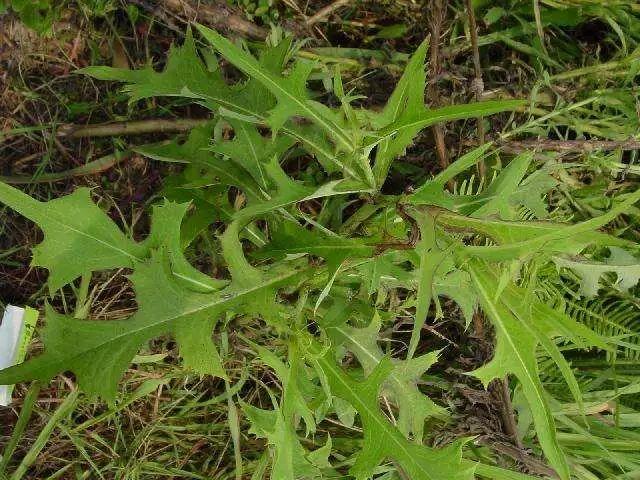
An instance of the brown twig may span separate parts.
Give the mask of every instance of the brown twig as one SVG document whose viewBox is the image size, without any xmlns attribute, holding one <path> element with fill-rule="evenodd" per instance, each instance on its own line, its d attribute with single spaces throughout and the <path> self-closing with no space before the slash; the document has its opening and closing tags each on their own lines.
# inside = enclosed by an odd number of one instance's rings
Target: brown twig
<svg viewBox="0 0 640 480">
<path fill-rule="evenodd" d="M 515 418 L 513 406 L 511 400 L 508 380 L 508 376 L 504 378 L 497 380 L 500 395 L 502 403 L 501 413 L 502 415 L 505 432 L 514 442 L 514 444 L 520 449 L 524 448 L 518 435 L 517 424 Z"/>
<path fill-rule="evenodd" d="M 253 23 L 246 20 L 224 1 L 219 0 L 211 3 L 197 2 L 195 6 L 190 2 L 186 0 L 163 0 L 162 4 L 164 8 L 180 17 L 187 19 L 187 21 L 198 22 L 209 26 L 227 33 L 234 33 L 243 37 L 261 40 L 265 39 L 268 34 L 267 30 Z"/>
<path fill-rule="evenodd" d="M 430 69 L 430 77 L 431 81 L 429 91 L 429 96 L 434 107 L 438 105 L 438 101 L 439 97 L 437 81 L 439 75 L 441 71 L 440 56 L 440 40 L 443 21 L 444 21 L 446 0 L 431 0 L 430 4 L 431 8 L 430 28 L 431 32 Z M 440 166 L 443 170 L 449 165 L 449 161 L 447 153 L 443 129 L 441 124 L 434 124 L 432 130 L 435 142 L 437 155 Z"/>
<path fill-rule="evenodd" d="M 528 139 L 526 140 L 513 140 L 498 144 L 505 153 L 514 154 L 534 150 L 559 152 L 564 154 L 577 153 L 581 153 L 600 150 L 640 150 L 640 139 L 629 139 L 620 141 L 610 140 L 564 140 L 542 139 Z"/>
<path fill-rule="evenodd" d="M 124 135 L 137 135 L 151 133 L 180 132 L 184 132 L 207 123 L 210 119 L 152 119 L 147 120 L 101 123 L 103 124 L 83 125 L 67 124 L 57 128 L 56 137 L 69 138 L 102 137 Z"/>
<path fill-rule="evenodd" d="M 481 67 L 478 40 L 477 25 L 472 0 L 466 0 L 466 7 L 469 21 L 469 25 L 471 40 L 473 55 L 474 71 L 475 75 L 472 88 L 476 101 L 480 101 L 484 90 L 484 86 Z M 485 134 L 483 120 L 483 116 L 477 117 L 477 127 L 478 139 L 481 146 L 485 143 Z M 483 159 L 478 164 L 478 170 L 480 177 L 484 177 L 486 172 L 486 167 Z"/>
<path fill-rule="evenodd" d="M 332 3 L 324 7 L 319 10 L 313 15 L 307 18 L 306 22 L 307 26 L 311 26 L 316 24 L 322 22 L 326 21 L 329 16 L 337 10 L 342 7 L 349 5 L 353 0 L 337 0 Z"/>
<path fill-rule="evenodd" d="M 494 442 L 480 438 L 480 442 L 488 446 L 493 450 L 508 456 L 517 461 L 527 466 L 531 471 L 533 473 L 547 477 L 554 478 L 558 478 L 558 477 L 555 471 L 542 462 L 528 454 L 523 450 L 505 443 Z"/>
</svg>

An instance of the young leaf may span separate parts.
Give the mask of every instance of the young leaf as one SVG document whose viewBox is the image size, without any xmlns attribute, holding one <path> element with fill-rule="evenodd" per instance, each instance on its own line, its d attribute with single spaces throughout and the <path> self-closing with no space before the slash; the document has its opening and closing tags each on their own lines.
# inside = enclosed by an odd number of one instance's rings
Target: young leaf
<svg viewBox="0 0 640 480">
<path fill-rule="evenodd" d="M 418 389 L 417 383 L 420 378 L 437 360 L 438 352 L 432 352 L 416 358 L 405 360 L 393 360 L 394 367 L 382 385 L 382 393 L 399 407 L 398 428 L 406 436 L 412 435 L 417 443 L 421 443 L 423 435 L 425 421 L 428 417 L 442 416 L 446 413 L 444 409 L 436 404 Z M 377 312 L 368 326 L 360 329 L 349 326 L 346 322 L 338 321 L 339 317 L 329 323 L 320 322 L 324 329 L 336 346 L 342 346 L 354 354 L 364 371 L 365 375 L 370 375 L 378 365 L 385 358 L 377 340 L 382 323 Z M 346 308 L 342 311 L 348 314 L 350 309 Z M 346 316 L 341 318 L 346 321 Z"/>
<path fill-rule="evenodd" d="M 268 119 L 270 126 L 276 131 L 285 124 L 288 119 L 296 115 L 309 119 L 324 130 L 337 144 L 340 148 L 346 151 L 353 151 L 352 140 L 343 128 L 338 124 L 337 116 L 325 108 L 320 108 L 315 102 L 311 101 L 306 90 L 306 83 L 312 67 L 311 63 L 304 61 L 298 61 L 288 77 L 273 73 L 261 67 L 258 61 L 247 52 L 238 47 L 216 32 L 202 25 L 197 25 L 198 30 L 227 60 L 251 78 L 255 79 L 273 94 L 278 99 L 278 104 L 271 112 Z"/>
</svg>

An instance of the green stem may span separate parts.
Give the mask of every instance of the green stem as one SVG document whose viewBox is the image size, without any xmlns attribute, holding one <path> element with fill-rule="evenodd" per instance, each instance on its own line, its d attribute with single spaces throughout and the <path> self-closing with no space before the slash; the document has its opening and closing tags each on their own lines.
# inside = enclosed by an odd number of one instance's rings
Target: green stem
<svg viewBox="0 0 640 480">
<path fill-rule="evenodd" d="M 17 421 L 12 432 L 11 437 L 4 450 L 0 462 L 0 479 L 5 479 L 4 474 L 9 463 L 32 415 L 33 409 L 41 388 L 40 383 L 36 381 L 32 383 L 24 399 L 22 408 Z"/>
</svg>

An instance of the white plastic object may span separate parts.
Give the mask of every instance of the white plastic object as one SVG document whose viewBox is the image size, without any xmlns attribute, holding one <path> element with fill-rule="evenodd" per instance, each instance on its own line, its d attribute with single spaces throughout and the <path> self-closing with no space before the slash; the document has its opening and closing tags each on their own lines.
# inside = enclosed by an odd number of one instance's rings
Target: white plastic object
<svg viewBox="0 0 640 480">
<path fill-rule="evenodd" d="M 23 360 L 37 317 L 37 312 L 31 309 L 26 309 L 18 307 L 12 305 L 8 305 L 4 313 L 0 327 L 0 370 L 15 365 Z M 0 406 L 7 406 L 11 403 L 13 387 L 12 385 L 0 386 Z"/>
</svg>

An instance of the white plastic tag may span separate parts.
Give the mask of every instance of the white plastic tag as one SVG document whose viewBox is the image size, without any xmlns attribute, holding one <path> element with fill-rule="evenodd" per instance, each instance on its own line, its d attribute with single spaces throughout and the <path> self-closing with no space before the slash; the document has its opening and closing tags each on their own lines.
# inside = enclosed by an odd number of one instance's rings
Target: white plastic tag
<svg viewBox="0 0 640 480">
<path fill-rule="evenodd" d="M 37 320 L 37 311 L 29 308 L 26 309 L 10 305 L 8 305 L 4 313 L 0 327 L 0 369 L 7 368 L 23 361 Z M 0 386 L 0 406 L 7 406 L 11 403 L 13 386 Z"/>
</svg>

